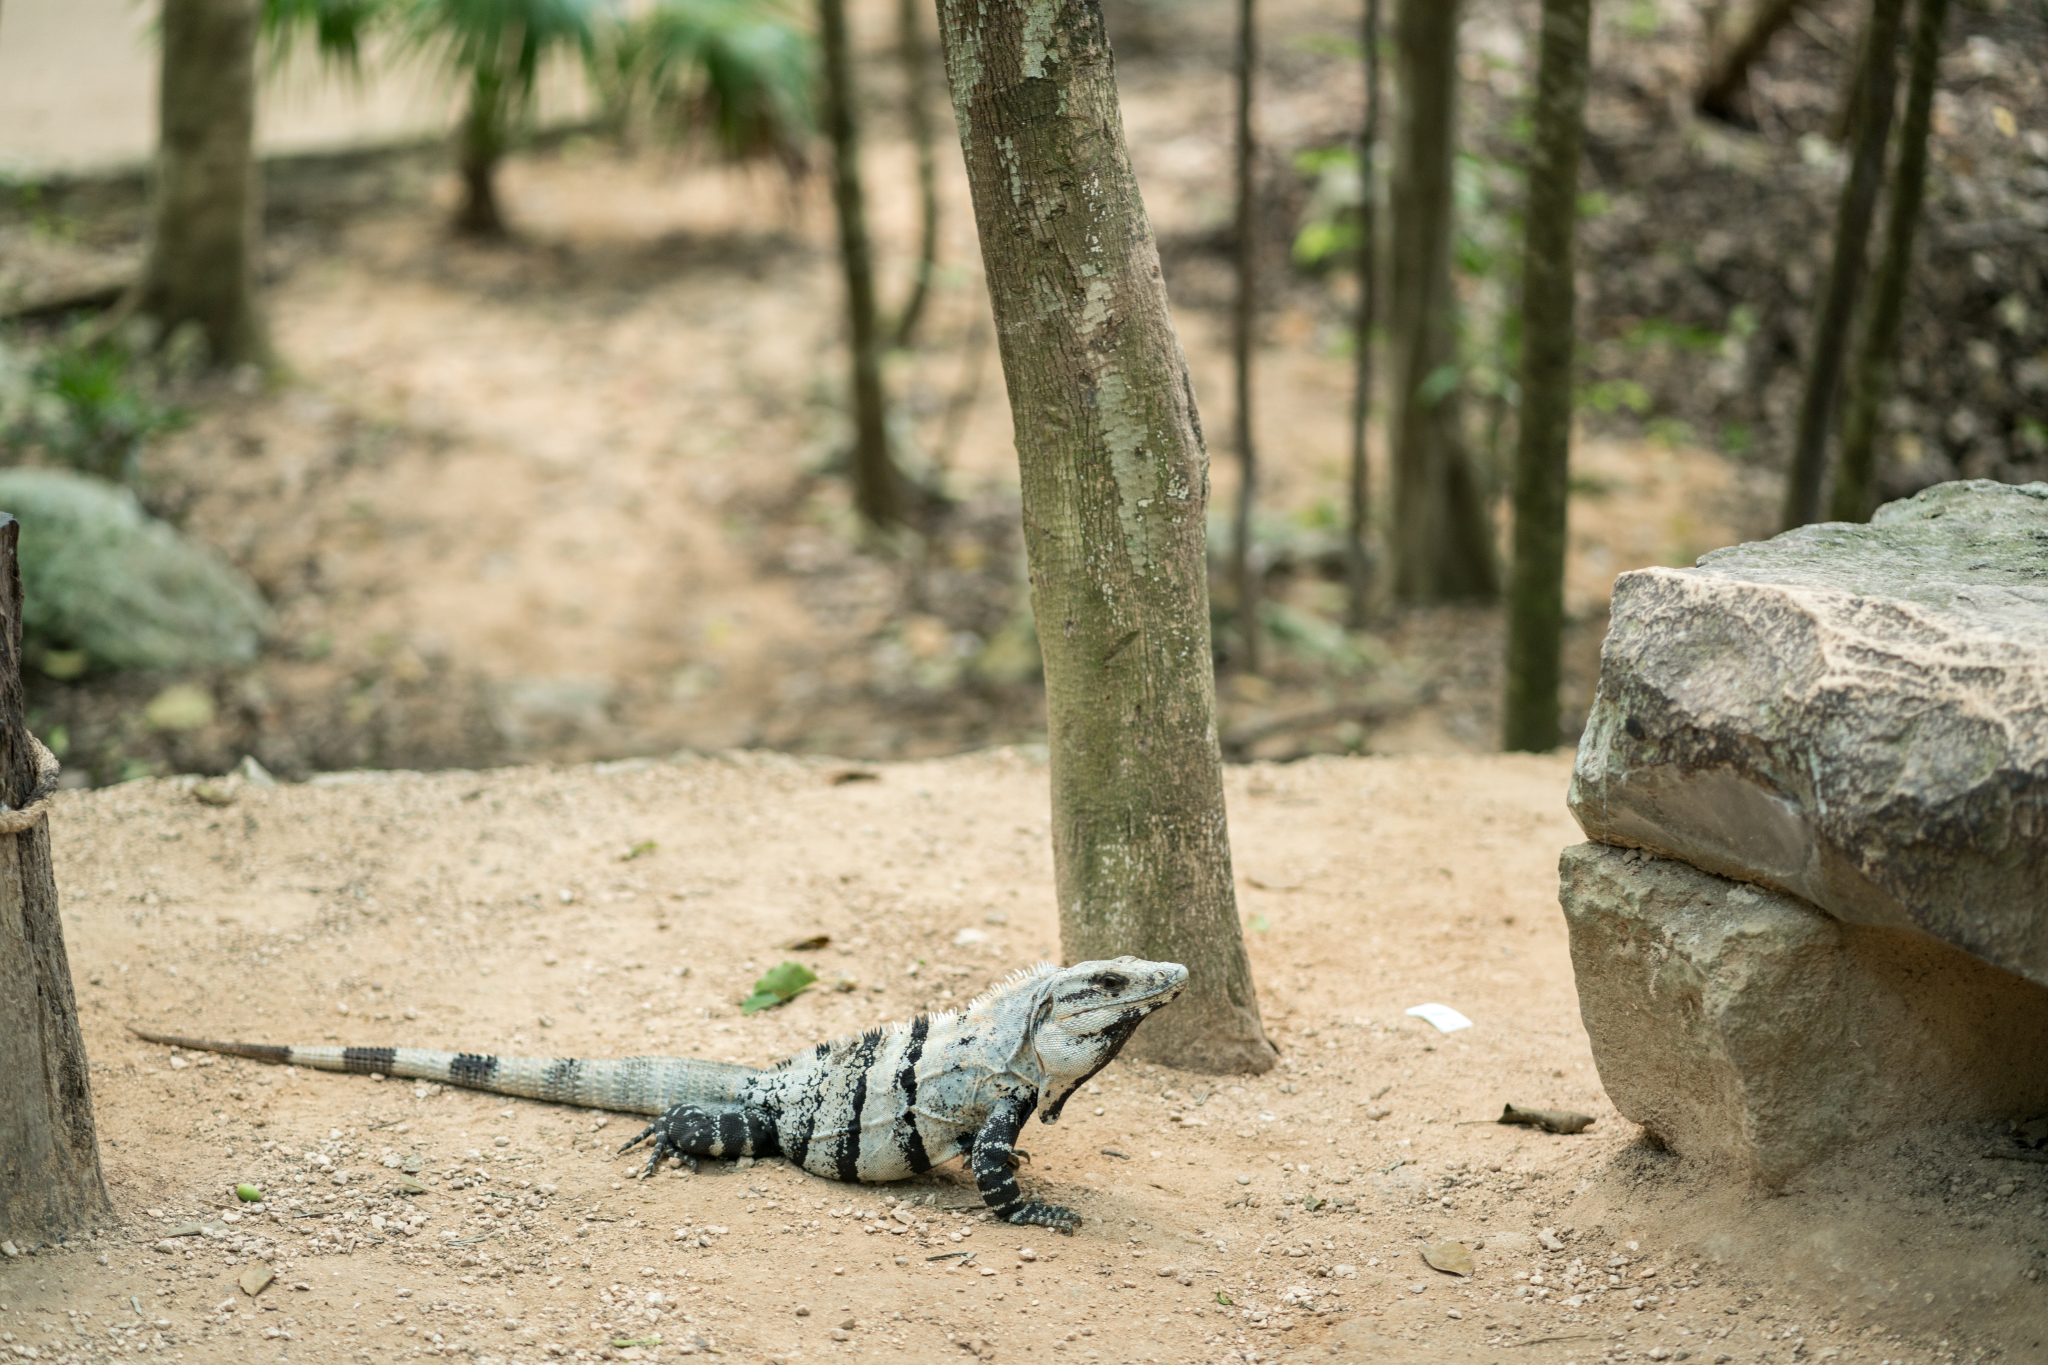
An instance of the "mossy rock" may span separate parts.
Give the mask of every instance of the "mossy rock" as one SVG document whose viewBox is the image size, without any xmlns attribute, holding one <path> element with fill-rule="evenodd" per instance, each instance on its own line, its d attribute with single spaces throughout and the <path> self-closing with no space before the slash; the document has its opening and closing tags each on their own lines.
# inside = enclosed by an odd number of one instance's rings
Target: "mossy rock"
<svg viewBox="0 0 2048 1365">
<path fill-rule="evenodd" d="M 64 470 L 0 469 L 0 508 L 21 522 L 19 557 L 24 590 L 24 631 L 32 645 L 45 650 L 83 652 L 96 667 L 152 671 L 243 664 L 253 659 L 270 624 L 270 612 L 252 582 L 211 549 L 188 540 L 167 524 L 147 516 L 129 489 Z"/>
</svg>

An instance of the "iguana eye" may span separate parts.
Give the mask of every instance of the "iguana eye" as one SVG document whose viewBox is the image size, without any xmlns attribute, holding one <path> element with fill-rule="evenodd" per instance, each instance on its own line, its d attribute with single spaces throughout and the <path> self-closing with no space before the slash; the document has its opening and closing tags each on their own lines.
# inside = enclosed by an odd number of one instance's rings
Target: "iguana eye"
<svg viewBox="0 0 2048 1365">
<path fill-rule="evenodd" d="M 1113 973 L 1104 973 L 1094 978 L 1094 984 L 1104 990 L 1111 992 L 1120 992 L 1127 988 L 1129 983 L 1127 978 Z"/>
</svg>

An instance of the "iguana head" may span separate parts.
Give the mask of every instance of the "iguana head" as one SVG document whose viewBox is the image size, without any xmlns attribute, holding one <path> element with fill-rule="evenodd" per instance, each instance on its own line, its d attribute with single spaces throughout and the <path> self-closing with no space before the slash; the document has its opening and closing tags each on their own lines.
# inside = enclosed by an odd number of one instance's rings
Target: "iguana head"
<svg viewBox="0 0 2048 1365">
<path fill-rule="evenodd" d="M 1183 965 L 1124 956 L 1113 960 L 1084 962 L 1054 972 L 1042 979 L 1031 1046 L 1042 1074 L 1037 1107 L 1041 1122 L 1055 1123 L 1067 1098 L 1115 1057 L 1144 1017 L 1174 1000 L 1186 986 L 1189 973 Z"/>
</svg>

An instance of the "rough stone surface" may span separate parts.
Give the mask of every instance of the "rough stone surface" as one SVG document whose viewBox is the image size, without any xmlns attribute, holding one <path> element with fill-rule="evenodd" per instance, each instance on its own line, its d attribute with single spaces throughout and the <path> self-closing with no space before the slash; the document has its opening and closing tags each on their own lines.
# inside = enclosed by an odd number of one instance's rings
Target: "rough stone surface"
<svg viewBox="0 0 2048 1365">
<path fill-rule="evenodd" d="M 1559 868 L 1582 1015 L 1603 1085 L 1619 1111 L 1675 1151 L 1772 1187 L 1850 1144 L 1911 1124 L 1978 1118 L 2025 1117 L 2048 1110 L 2048 990 L 1916 933 L 1843 924 L 1793 897 L 1638 851 L 1585 843 L 1565 850 Z"/>
<path fill-rule="evenodd" d="M 1829 523 L 1707 555 L 1696 570 L 1648 569 L 1619 578 L 1597 696 L 1578 752 L 1569 804 L 1589 838 L 1649 849 L 1712 871 L 1789 890 L 1852 924 L 1918 929 L 1997 965 L 2048 985 L 2048 485 L 1945 484 L 1882 508 L 1869 526 Z"/>
</svg>

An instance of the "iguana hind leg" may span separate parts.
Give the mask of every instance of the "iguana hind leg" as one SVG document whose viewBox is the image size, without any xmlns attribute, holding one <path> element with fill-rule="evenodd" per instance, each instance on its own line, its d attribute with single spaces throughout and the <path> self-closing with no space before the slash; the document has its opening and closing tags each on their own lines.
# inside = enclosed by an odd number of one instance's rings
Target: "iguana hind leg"
<svg viewBox="0 0 2048 1365">
<path fill-rule="evenodd" d="M 1027 1100 L 1007 1099 L 998 1103 L 973 1139 L 971 1162 L 984 1203 L 998 1216 L 1011 1224 L 1045 1226 L 1070 1236 L 1081 1223 L 1079 1215 L 1064 1207 L 1025 1200 L 1015 1174 L 1018 1154 L 1014 1142 L 1033 1105 Z"/>
<path fill-rule="evenodd" d="M 694 1170 L 696 1157 L 738 1158 L 744 1156 L 771 1156 L 777 1153 L 776 1131 L 769 1117 L 757 1110 L 745 1108 L 709 1110 L 695 1104 L 678 1104 L 661 1114 L 649 1126 L 618 1150 L 622 1153 L 653 1137 L 650 1159 L 640 1175 L 651 1178 L 664 1159 L 673 1155 Z"/>
</svg>

